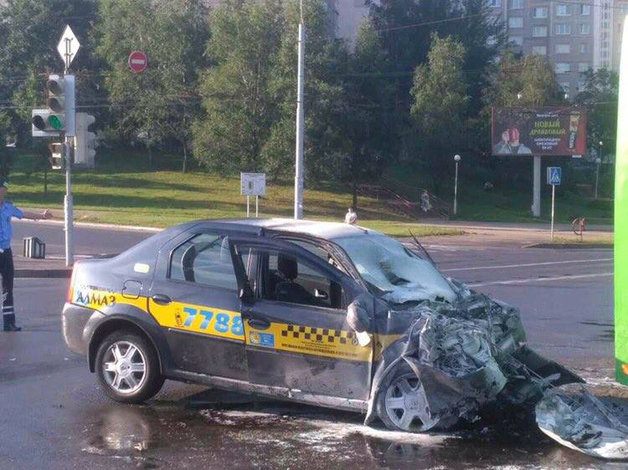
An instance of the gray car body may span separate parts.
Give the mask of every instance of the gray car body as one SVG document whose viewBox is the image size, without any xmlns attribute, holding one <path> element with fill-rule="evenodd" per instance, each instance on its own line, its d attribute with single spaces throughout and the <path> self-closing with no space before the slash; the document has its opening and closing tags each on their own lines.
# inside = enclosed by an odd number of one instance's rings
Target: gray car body
<svg viewBox="0 0 628 470">
<path fill-rule="evenodd" d="M 151 304 L 153 296 L 166 292 L 169 297 L 196 305 L 208 305 L 242 313 L 242 321 L 269 320 L 296 326 L 341 332 L 355 344 L 354 333 L 346 321 L 346 308 L 357 297 L 373 319 L 386 317 L 388 306 L 370 293 L 346 254 L 333 241 L 337 237 L 361 236 L 368 232 L 364 229 L 346 224 L 274 219 L 245 219 L 241 220 L 217 220 L 192 222 L 166 229 L 113 258 L 79 261 L 73 274 L 71 297 L 63 308 L 63 327 L 65 341 L 70 351 L 87 356 L 90 371 L 95 372 L 95 357 L 99 343 L 110 333 L 121 328 L 134 330 L 148 337 L 158 353 L 161 373 L 168 379 L 200 383 L 230 390 L 249 392 L 347 410 L 366 411 L 371 394 L 371 385 L 376 363 L 382 360 L 388 349 L 395 355 L 395 348 L 386 348 L 405 331 L 408 325 L 398 324 L 394 331 L 376 331 L 387 322 L 373 321 L 369 332 L 376 339 L 366 347 L 371 350 L 370 358 L 364 361 L 348 360 L 334 353 L 323 355 L 315 353 L 299 354 L 296 350 L 274 351 L 224 338 L 218 339 L 163 326 L 150 312 L 150 308 L 138 307 L 137 302 Z M 342 309 L 332 312 L 320 312 L 315 308 L 291 304 L 271 313 L 256 293 L 256 298 L 244 300 L 241 294 L 245 275 L 238 270 L 238 292 L 223 292 L 168 279 L 168 268 L 173 250 L 192 237 L 208 232 L 227 236 L 233 246 L 243 245 L 288 252 L 299 257 L 343 287 Z M 342 266 L 343 272 L 296 244 L 296 240 L 315 245 L 328 252 Z M 96 305 L 77 301 L 78 294 L 96 301 Z M 318 314 L 320 319 L 311 319 Z"/>
</svg>

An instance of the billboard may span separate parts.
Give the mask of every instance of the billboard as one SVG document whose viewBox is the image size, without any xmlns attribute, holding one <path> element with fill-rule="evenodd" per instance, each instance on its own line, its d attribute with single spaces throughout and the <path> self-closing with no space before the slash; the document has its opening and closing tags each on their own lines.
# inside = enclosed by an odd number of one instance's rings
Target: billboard
<svg viewBox="0 0 628 470">
<path fill-rule="evenodd" d="M 492 155 L 497 156 L 519 155 L 554 156 L 565 156 L 582 155 L 586 153 L 586 109 L 573 107 L 540 107 L 536 108 L 492 108 Z"/>
</svg>

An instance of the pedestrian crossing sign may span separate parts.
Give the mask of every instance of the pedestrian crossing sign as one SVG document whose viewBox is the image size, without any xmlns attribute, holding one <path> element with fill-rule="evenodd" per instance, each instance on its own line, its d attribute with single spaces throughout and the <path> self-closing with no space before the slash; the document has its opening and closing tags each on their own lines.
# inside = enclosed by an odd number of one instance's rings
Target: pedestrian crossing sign
<svg viewBox="0 0 628 470">
<path fill-rule="evenodd" d="M 561 185 L 562 177 L 562 168 L 560 167 L 548 167 L 547 170 L 547 184 L 554 186 Z"/>
</svg>

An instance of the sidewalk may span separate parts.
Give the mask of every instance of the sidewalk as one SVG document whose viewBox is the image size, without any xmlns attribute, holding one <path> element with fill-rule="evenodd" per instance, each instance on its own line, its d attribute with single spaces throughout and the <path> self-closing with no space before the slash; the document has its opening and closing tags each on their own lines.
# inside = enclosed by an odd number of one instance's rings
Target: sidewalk
<svg viewBox="0 0 628 470">
<path fill-rule="evenodd" d="M 454 228 L 459 228 L 463 230 L 485 230 L 506 231 L 529 232 L 550 232 L 550 222 L 536 223 L 520 223 L 498 222 L 486 222 L 476 221 L 472 222 L 466 221 L 443 221 L 433 222 L 429 221 L 419 221 L 422 225 L 436 227 Z M 598 225 L 592 224 L 586 226 L 586 232 L 597 232 L 610 233 L 614 231 L 614 225 Z M 555 230 L 558 232 L 566 232 L 573 233 L 572 228 L 570 224 L 555 224 Z"/>
<path fill-rule="evenodd" d="M 19 254 L 14 253 L 15 278 L 70 278 L 73 269 L 65 266 L 65 259 L 61 257 L 52 255 L 44 259 L 35 259 L 25 258 Z"/>
</svg>

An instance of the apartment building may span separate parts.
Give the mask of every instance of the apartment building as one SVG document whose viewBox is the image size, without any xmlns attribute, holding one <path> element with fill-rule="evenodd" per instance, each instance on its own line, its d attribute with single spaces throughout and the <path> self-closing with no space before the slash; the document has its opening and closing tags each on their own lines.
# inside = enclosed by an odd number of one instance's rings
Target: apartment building
<svg viewBox="0 0 628 470">
<path fill-rule="evenodd" d="M 492 14 L 503 19 L 508 31 L 509 38 L 516 48 L 525 54 L 536 54 L 546 56 L 553 62 L 560 84 L 567 94 L 574 96 L 583 89 L 583 73 L 590 69 L 608 68 L 618 70 L 623 20 L 628 10 L 628 0 L 588 0 L 581 2 L 571 0 L 562 2 L 554 0 L 487 0 Z"/>
</svg>

